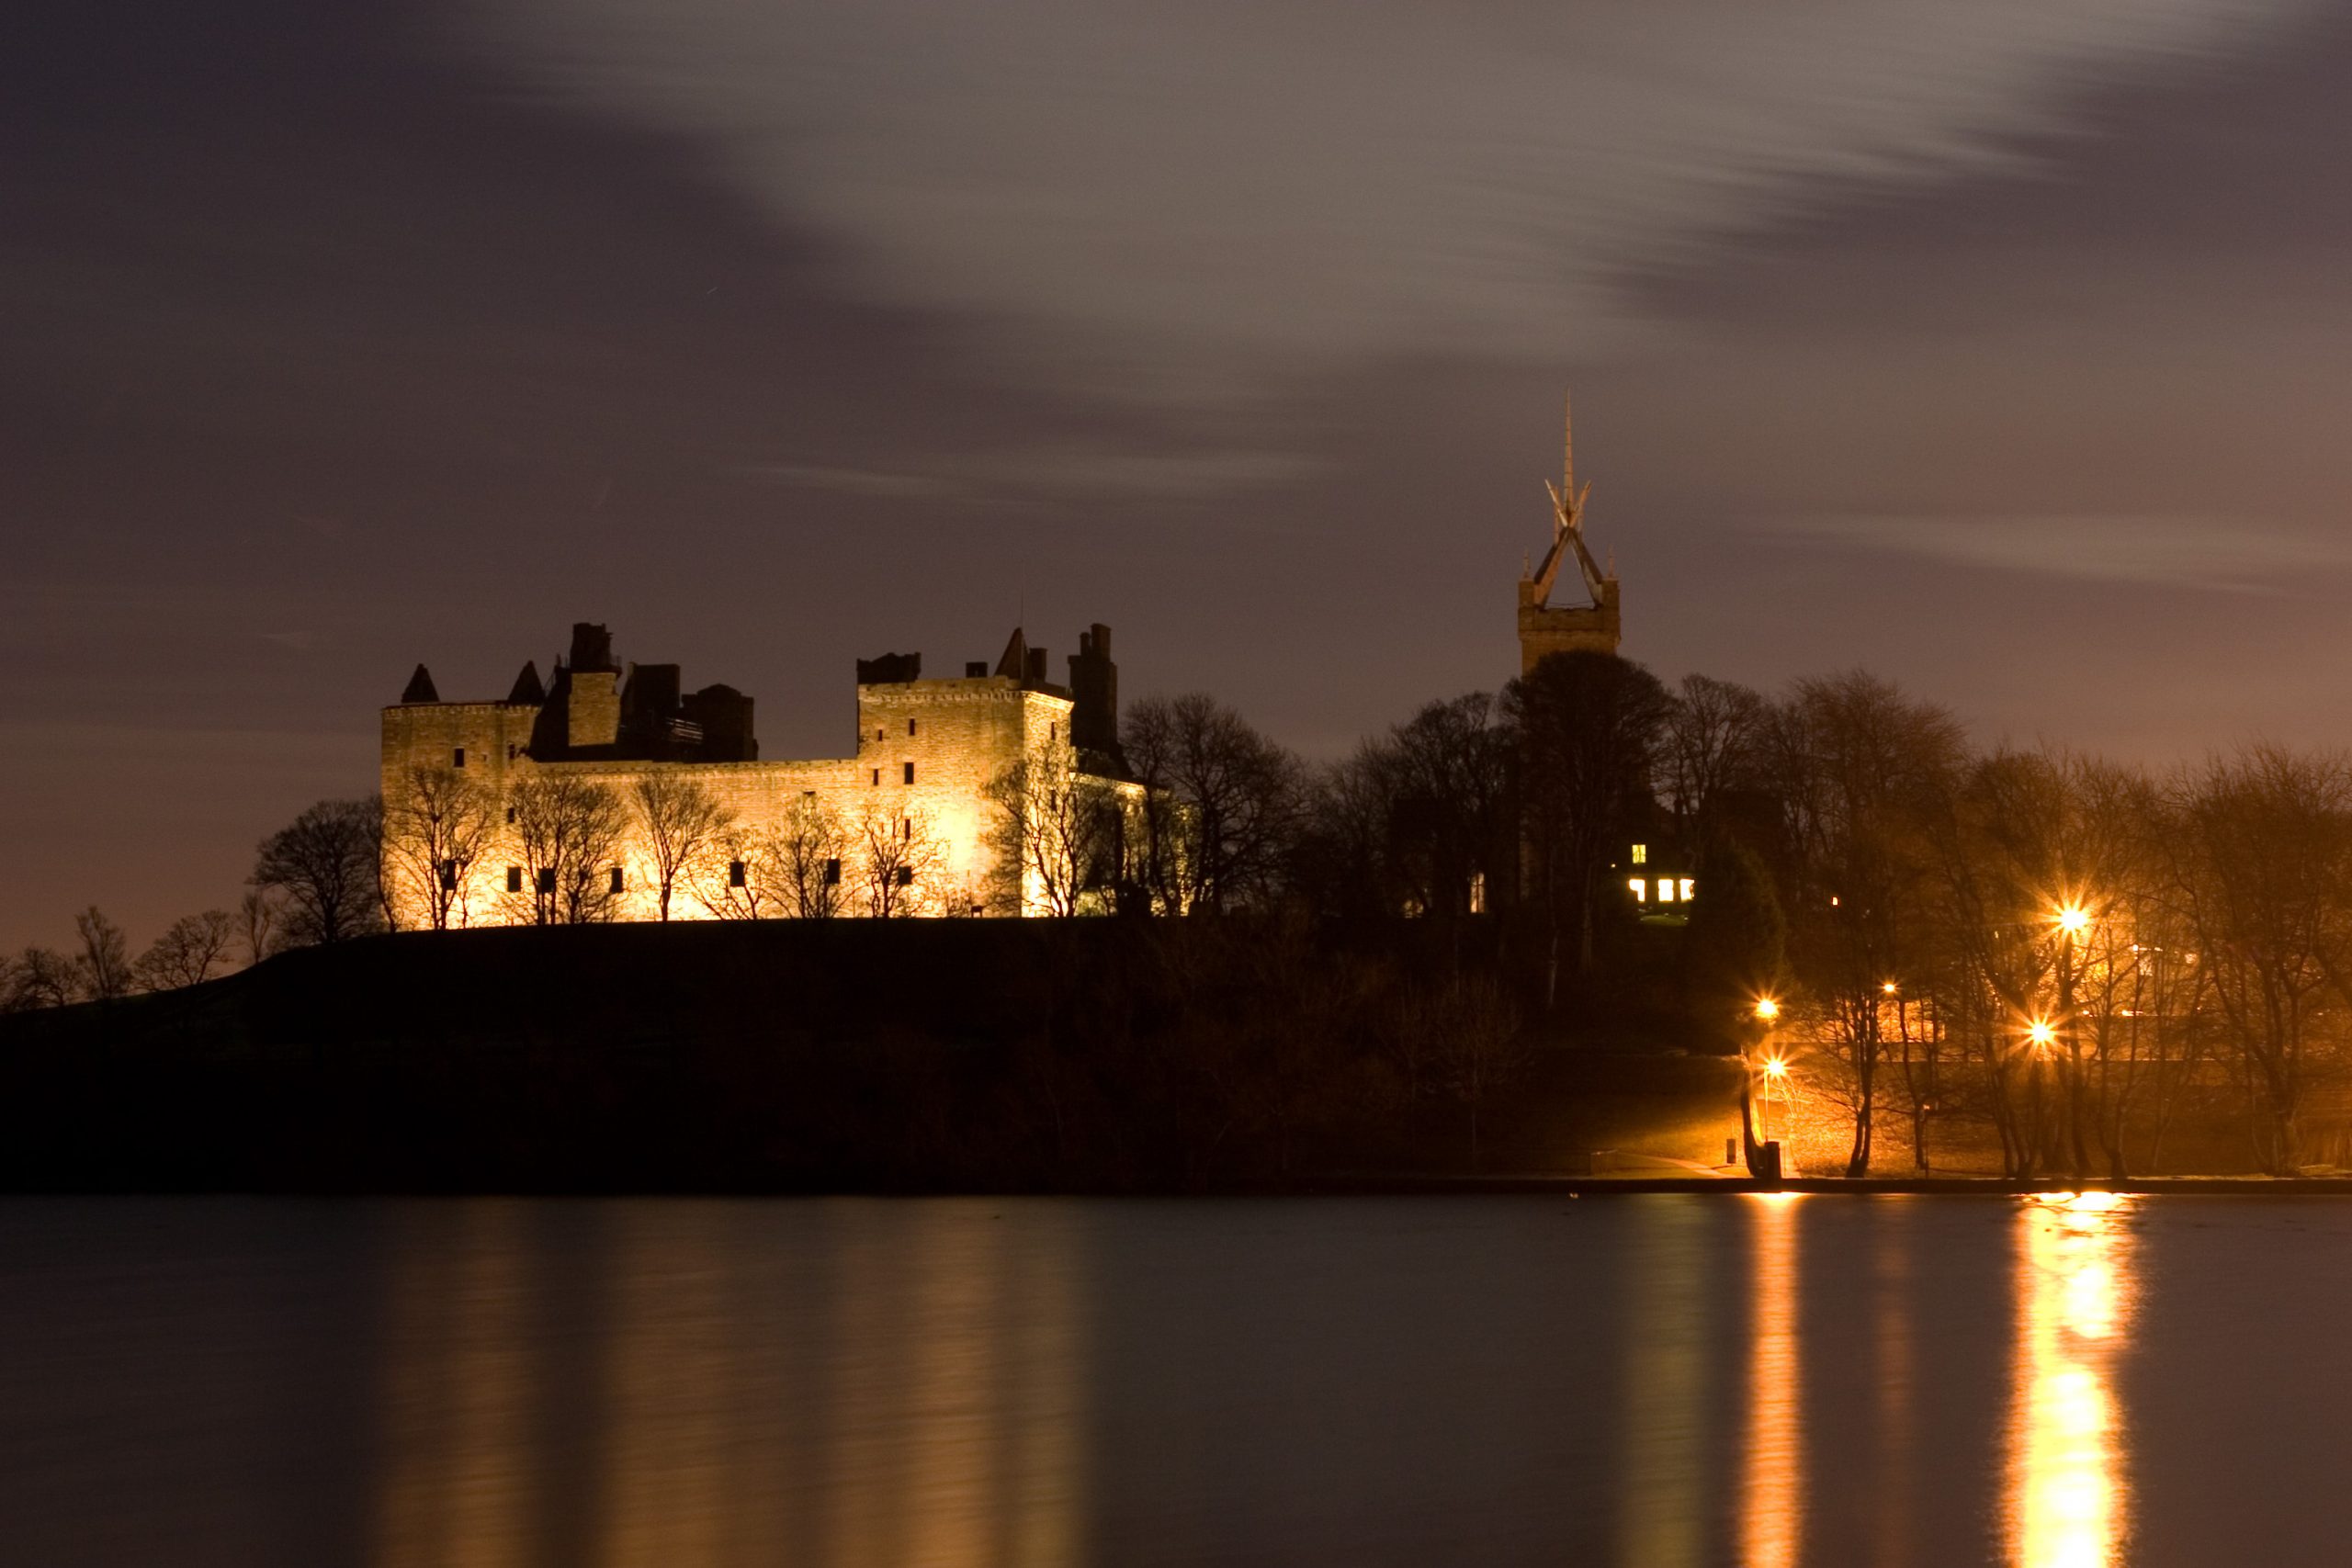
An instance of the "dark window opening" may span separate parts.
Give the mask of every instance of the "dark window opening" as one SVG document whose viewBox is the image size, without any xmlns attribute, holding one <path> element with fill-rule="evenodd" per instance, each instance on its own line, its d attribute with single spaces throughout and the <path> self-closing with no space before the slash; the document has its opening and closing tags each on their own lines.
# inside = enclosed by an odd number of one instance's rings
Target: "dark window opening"
<svg viewBox="0 0 2352 1568">
<path fill-rule="evenodd" d="M 516 808 L 511 806 L 505 808 L 505 821 L 510 824 L 514 823 L 516 819 Z"/>
<path fill-rule="evenodd" d="M 622 866 L 610 867 L 609 879 L 609 891 L 613 894 L 621 894 L 624 890 L 624 872 Z"/>
<path fill-rule="evenodd" d="M 1048 735 L 1049 744 L 1057 739 L 1057 723 L 1049 723 Z"/>
<path fill-rule="evenodd" d="M 510 893 L 520 893 L 523 889 L 523 867 L 511 865 L 506 868 L 506 890 Z"/>
<path fill-rule="evenodd" d="M 887 731 L 885 728 L 877 726 L 876 738 L 877 742 L 881 742 L 887 739 Z"/>
<path fill-rule="evenodd" d="M 912 830 L 911 818 L 902 818 L 902 830 L 901 834 L 902 840 L 910 841 Z"/>
<path fill-rule="evenodd" d="M 550 867 L 538 869 L 537 880 L 537 891 L 543 895 L 554 895 L 557 890 L 557 879 L 555 868 Z"/>
<path fill-rule="evenodd" d="M 824 863 L 823 881 L 826 886 L 836 886 L 840 884 L 842 868 L 840 859 L 835 858 L 827 860 Z"/>
<path fill-rule="evenodd" d="M 453 768 L 461 769 L 466 766 L 466 750 L 462 747 L 454 748 L 453 758 Z"/>
<path fill-rule="evenodd" d="M 729 886 L 733 888 L 743 888 L 746 885 L 746 863 L 740 859 L 729 863 Z"/>
<path fill-rule="evenodd" d="M 871 782 L 873 785 L 878 786 L 881 771 L 877 768 L 871 771 Z"/>
<path fill-rule="evenodd" d="M 896 868 L 895 874 L 896 885 L 902 887 L 910 886 L 913 879 L 911 867 L 902 865 Z"/>
<path fill-rule="evenodd" d="M 507 760 L 511 761 L 516 759 L 519 749 L 518 745 L 514 743 L 508 743 L 505 749 Z"/>
<path fill-rule="evenodd" d="M 439 863 L 438 874 L 439 886 L 443 892 L 454 892 L 457 887 L 457 866 L 454 861 L 445 860 Z"/>
<path fill-rule="evenodd" d="M 917 723 L 916 719 L 909 718 L 908 723 L 908 735 L 912 738 L 917 732 Z"/>
<path fill-rule="evenodd" d="M 911 785 L 915 781 L 915 764 L 911 761 L 908 761 L 903 764 L 903 783 Z"/>
</svg>

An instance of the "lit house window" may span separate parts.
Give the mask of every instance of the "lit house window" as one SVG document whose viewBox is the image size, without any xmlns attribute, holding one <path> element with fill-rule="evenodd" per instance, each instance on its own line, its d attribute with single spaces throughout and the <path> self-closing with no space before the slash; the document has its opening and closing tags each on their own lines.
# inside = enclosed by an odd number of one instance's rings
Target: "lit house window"
<svg viewBox="0 0 2352 1568">
<path fill-rule="evenodd" d="M 1693 878 L 1679 878 L 1679 896 L 1681 901 L 1687 902 L 1691 900 L 1694 884 Z"/>
<path fill-rule="evenodd" d="M 510 893 L 520 893 L 523 889 L 523 867 L 513 865 L 506 867 L 506 890 Z"/>
<path fill-rule="evenodd" d="M 1631 863 L 1638 865 L 1646 864 L 1646 844 L 1635 843 L 1631 848 Z"/>
<path fill-rule="evenodd" d="M 903 784 L 910 785 L 915 782 L 915 764 L 911 761 L 903 762 Z"/>
<path fill-rule="evenodd" d="M 1647 884 L 1646 879 L 1640 877 L 1628 878 L 1628 886 L 1637 903 L 1645 903 L 1647 899 Z"/>
<path fill-rule="evenodd" d="M 1676 894 L 1676 886 L 1674 878 L 1657 878 L 1656 888 L 1657 900 L 1662 904 L 1675 901 Z"/>
</svg>

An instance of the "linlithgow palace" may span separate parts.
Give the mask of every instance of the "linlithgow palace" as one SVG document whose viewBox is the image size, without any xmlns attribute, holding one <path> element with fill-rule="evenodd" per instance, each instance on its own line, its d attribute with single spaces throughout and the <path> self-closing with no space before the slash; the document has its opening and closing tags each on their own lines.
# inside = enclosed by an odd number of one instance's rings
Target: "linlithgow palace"
<svg viewBox="0 0 2352 1568">
<path fill-rule="evenodd" d="M 996 663 L 968 662 L 959 677 L 923 679 L 919 653 L 857 661 L 857 742 L 852 755 L 813 760 L 760 760 L 750 697 L 724 684 L 684 692 L 677 664 L 617 664 L 605 626 L 581 623 L 548 681 L 528 662 L 503 700 L 445 702 L 420 664 L 400 703 L 382 710 L 385 884 L 391 914 L 405 928 L 514 924 L 546 920 L 1076 912 L 1108 896 L 1102 866 L 1141 796 L 1121 757 L 1110 628 L 1097 624 L 1081 637 L 1065 685 L 1048 681 L 1047 655 L 1015 630 Z"/>
</svg>

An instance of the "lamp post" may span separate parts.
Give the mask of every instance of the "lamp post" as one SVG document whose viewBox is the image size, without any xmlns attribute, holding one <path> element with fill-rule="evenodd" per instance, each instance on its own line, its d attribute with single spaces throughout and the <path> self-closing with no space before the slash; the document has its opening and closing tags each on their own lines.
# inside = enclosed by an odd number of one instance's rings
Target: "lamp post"
<svg viewBox="0 0 2352 1568">
<path fill-rule="evenodd" d="M 2066 1032 L 2066 1083 L 2067 1140 L 2075 1179 L 2082 1179 L 2087 1163 L 2082 1133 L 2082 1099 L 2083 1080 L 2079 1023 L 2075 1003 L 2075 950 L 2077 939 L 2088 931 L 2093 921 L 2089 911 L 2079 903 L 2069 902 L 2058 908 L 2052 918 L 2059 936 L 2057 1003 L 2058 1021 Z"/>
<path fill-rule="evenodd" d="M 1784 1081 L 1788 1067 L 1784 1059 L 1765 1050 L 1781 1009 L 1776 998 L 1769 995 L 1757 998 L 1750 1015 L 1758 1032 L 1754 1047 L 1743 1060 L 1742 1109 L 1744 1143 L 1749 1174 L 1754 1178 L 1776 1182 L 1781 1175 L 1781 1143 L 1763 1135 L 1769 1132 L 1769 1110 L 1774 1089 Z M 1761 1131 L 1754 1107 L 1758 1100 L 1765 1108 Z"/>
</svg>

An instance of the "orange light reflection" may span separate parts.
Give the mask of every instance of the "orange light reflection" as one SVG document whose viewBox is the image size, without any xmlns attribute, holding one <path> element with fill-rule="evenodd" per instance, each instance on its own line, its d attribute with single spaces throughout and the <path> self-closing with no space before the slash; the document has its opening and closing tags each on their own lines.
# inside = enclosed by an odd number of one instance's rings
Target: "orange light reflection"
<svg viewBox="0 0 2352 1568">
<path fill-rule="evenodd" d="M 1740 1560 L 1745 1568 L 1793 1568 L 1800 1559 L 1805 1496 L 1799 1320 L 1798 1193 L 1753 1194 L 1753 1312 L 1747 1430 L 1742 1480 Z"/>
<path fill-rule="evenodd" d="M 2009 1432 L 2010 1461 L 2007 1506 L 2010 1561 L 2025 1568 L 2108 1568 L 2121 1562 L 2131 1503 L 2124 1470 L 2124 1425 L 2113 1378 L 2136 1296 L 2131 1235 L 2124 1223 L 2132 1201 L 2114 1193 L 2052 1193 L 2021 1206 L 2017 1246 L 2018 1334 Z"/>
</svg>

